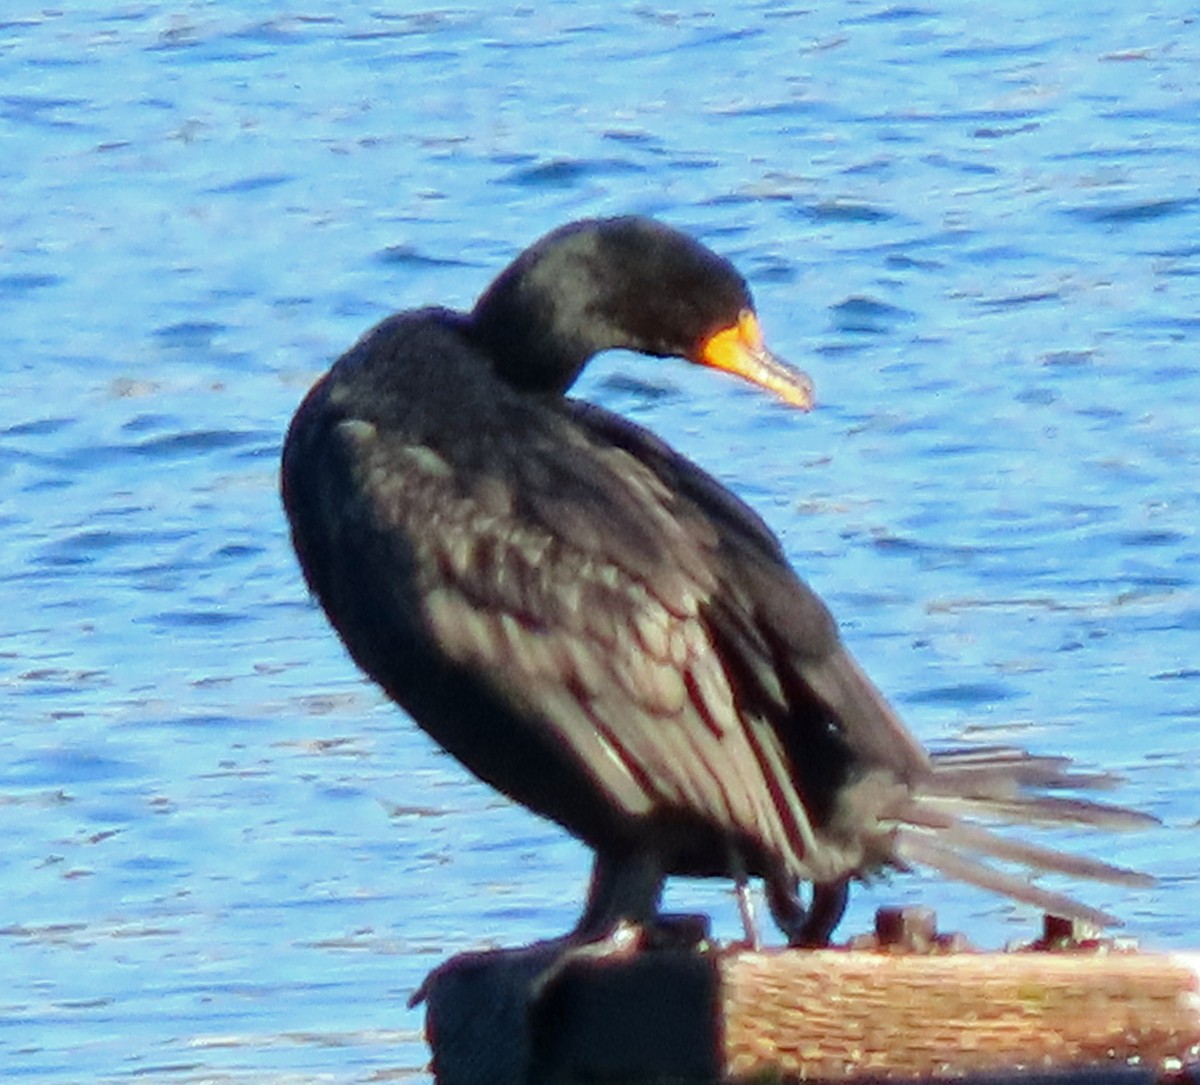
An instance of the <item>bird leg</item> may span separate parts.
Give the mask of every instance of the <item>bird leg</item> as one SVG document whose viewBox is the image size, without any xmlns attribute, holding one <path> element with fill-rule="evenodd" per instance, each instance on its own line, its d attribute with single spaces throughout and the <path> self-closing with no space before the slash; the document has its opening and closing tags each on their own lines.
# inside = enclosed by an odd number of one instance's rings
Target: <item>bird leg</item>
<svg viewBox="0 0 1200 1085">
<path fill-rule="evenodd" d="M 757 921 L 754 898 L 748 879 L 744 876 L 740 876 L 735 882 L 735 891 L 737 898 L 738 908 L 744 930 L 746 947 L 753 951 L 761 950 L 761 938 Z"/>
<path fill-rule="evenodd" d="M 807 921 L 800 933 L 800 939 L 796 945 L 812 948 L 828 947 L 832 935 L 844 915 L 849 899 L 849 878 L 844 878 L 836 882 L 814 885 Z"/>
<path fill-rule="evenodd" d="M 655 854 L 646 852 L 610 854 L 596 852 L 587 899 L 580 919 L 576 926 L 562 941 L 562 952 L 531 982 L 530 1001 L 535 1004 L 572 963 L 582 960 L 594 961 L 629 956 L 642 947 L 646 927 L 656 919 L 665 876 Z"/>
<path fill-rule="evenodd" d="M 586 904 L 580 919 L 567 940 L 577 943 L 601 941 L 623 922 L 641 927 L 656 919 L 665 876 L 656 855 L 648 852 L 609 854 L 596 852 Z"/>
<path fill-rule="evenodd" d="M 831 883 L 813 885 L 811 902 L 807 910 L 800 901 L 798 882 L 794 879 L 768 878 L 766 882 L 767 901 L 773 918 L 787 938 L 790 947 L 817 948 L 828 946 L 832 934 L 844 914 L 849 898 L 849 880 L 845 879 Z"/>
</svg>

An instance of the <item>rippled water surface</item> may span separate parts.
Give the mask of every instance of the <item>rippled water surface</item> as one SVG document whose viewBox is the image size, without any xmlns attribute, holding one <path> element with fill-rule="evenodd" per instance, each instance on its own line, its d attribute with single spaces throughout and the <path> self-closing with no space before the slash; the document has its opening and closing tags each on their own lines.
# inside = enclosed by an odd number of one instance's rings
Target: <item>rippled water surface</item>
<svg viewBox="0 0 1200 1085">
<path fill-rule="evenodd" d="M 648 424 L 712 469 L 763 512 L 836 613 L 862 661 L 926 741 L 1011 741 L 1126 774 L 1122 798 L 1161 816 L 1163 829 L 1123 839 L 1054 838 L 1157 874 L 1150 891 L 1080 887 L 1089 901 L 1118 911 L 1144 945 L 1197 946 L 1196 812 L 1200 795 L 1200 374 L 1200 201 L 1198 187 L 1200 29 L 1188 4 L 938 6 L 721 4 L 719 14 L 642 4 L 304 7 L 194 2 L 5 6 L 0 18 L 0 583 L 0 820 L 0 1076 L 29 1082 L 424 1081 L 421 1017 L 405 1000 L 431 966 L 464 947 L 520 943 L 571 924 L 588 870 L 584 849 L 470 780 L 361 680 L 301 587 L 275 491 L 281 432 L 310 381 L 364 329 L 392 309 L 433 301 L 465 306 L 507 260 L 546 228 L 585 214 L 642 211 L 689 229 L 735 260 L 752 283 L 772 345 L 814 374 L 823 406 L 805 418 L 708 373 L 619 355 L 589 369 L 579 391 Z M 1031 933 L 1029 911 L 935 879 L 902 878 L 857 894 L 847 928 L 862 929 L 878 903 L 922 899 L 986 945 Z M 737 929 L 726 887 L 678 884 L 671 907 L 710 910 L 721 933 Z"/>
</svg>

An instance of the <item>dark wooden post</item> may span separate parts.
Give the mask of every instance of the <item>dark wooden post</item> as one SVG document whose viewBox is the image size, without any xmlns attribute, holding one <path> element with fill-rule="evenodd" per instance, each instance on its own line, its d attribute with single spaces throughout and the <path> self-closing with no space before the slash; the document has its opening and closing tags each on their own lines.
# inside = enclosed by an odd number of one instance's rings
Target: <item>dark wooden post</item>
<svg viewBox="0 0 1200 1085">
<path fill-rule="evenodd" d="M 897 931 L 867 948 L 752 952 L 672 948 L 563 959 L 561 943 L 457 957 L 432 974 L 422 992 L 428 1000 L 428 1031 L 438 1085 L 545 1085 L 550 1082 L 689 1083 L 967 1079 L 1032 1082 L 1145 1083 L 1179 1077 L 1200 1060 L 1200 956 L 1144 954 L 1089 940 L 1050 952 L 1047 939 L 1020 952 L 982 953 L 962 949 L 963 940 L 934 935 L 930 916 L 881 917 L 877 929 Z"/>
</svg>

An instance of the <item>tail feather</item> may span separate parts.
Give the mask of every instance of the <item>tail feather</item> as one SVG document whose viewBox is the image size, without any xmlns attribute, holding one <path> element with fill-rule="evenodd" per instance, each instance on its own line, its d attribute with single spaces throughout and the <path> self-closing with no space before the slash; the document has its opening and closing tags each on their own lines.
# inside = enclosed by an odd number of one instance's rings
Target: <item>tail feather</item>
<svg viewBox="0 0 1200 1085">
<path fill-rule="evenodd" d="M 950 782 L 960 779 L 979 781 L 990 777 L 1013 786 L 1047 789 L 1070 788 L 1093 790 L 1112 789 L 1121 781 L 1119 776 L 1106 772 L 1082 772 L 1074 769 L 1070 758 L 1057 755 L 1035 755 L 1016 747 L 990 746 L 986 747 L 948 749 L 931 753 L 930 762 L 939 780 Z"/>
<path fill-rule="evenodd" d="M 1159 825 L 1158 819 L 1138 811 L 1083 799 L 1043 795 L 1016 795 L 1000 798 L 978 795 L 927 793 L 922 791 L 916 800 L 923 808 L 943 810 L 950 814 L 960 813 L 964 815 L 988 818 L 1012 824 L 1054 825 L 1072 825 L 1116 831 L 1141 830 Z"/>
<path fill-rule="evenodd" d="M 930 758 L 932 771 L 889 812 L 895 819 L 894 856 L 898 862 L 928 866 L 947 876 L 1029 903 L 1050 913 L 1103 926 L 1120 925 L 1115 917 L 1035 884 L 1026 873 L 997 869 L 987 859 L 1026 868 L 1029 873 L 1048 872 L 1128 886 L 1148 886 L 1154 880 L 1140 873 L 1099 860 L 1000 836 L 977 822 L 981 820 L 1020 824 L 1080 826 L 1110 830 L 1143 829 L 1160 824 L 1156 818 L 1130 809 L 1076 797 L 1044 794 L 1046 789 L 1111 787 L 1115 779 L 1109 775 L 1072 772 L 1067 758 L 1039 757 L 1005 747 L 936 753 Z"/>
<path fill-rule="evenodd" d="M 1032 755 L 1009 746 L 938 752 L 931 756 L 932 773 L 918 787 L 922 803 L 942 803 L 947 809 L 1019 824 L 1073 824 L 1113 830 L 1145 829 L 1160 824 L 1156 818 L 1131 809 L 1081 798 L 1049 795 L 1040 792 L 1058 789 L 1096 790 L 1114 787 L 1118 778 L 1109 773 L 1087 773 L 1071 771 L 1069 758 Z"/>
<path fill-rule="evenodd" d="M 1123 885 L 1145 887 L 1153 884 L 1153 879 L 1141 873 L 1103 861 L 1001 836 L 979 825 L 940 816 L 929 818 L 923 817 L 919 803 L 914 803 L 904 820 L 914 831 L 930 833 L 940 846 L 960 852 L 973 853 L 1043 871 Z"/>
<path fill-rule="evenodd" d="M 943 846 L 932 838 L 911 830 L 900 829 L 896 838 L 896 856 L 904 861 L 930 867 L 949 877 L 1029 904 L 1049 914 L 1084 921 L 1098 927 L 1121 926 L 1121 921 L 1110 914 L 1083 904 L 1066 895 L 1044 889 L 1020 875 L 1002 871 Z"/>
</svg>

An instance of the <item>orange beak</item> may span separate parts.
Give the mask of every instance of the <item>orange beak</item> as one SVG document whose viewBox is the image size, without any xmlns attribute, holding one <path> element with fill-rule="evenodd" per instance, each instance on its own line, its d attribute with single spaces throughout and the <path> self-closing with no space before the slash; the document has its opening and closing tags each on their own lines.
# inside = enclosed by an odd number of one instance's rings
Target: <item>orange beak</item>
<svg viewBox="0 0 1200 1085">
<path fill-rule="evenodd" d="M 794 368 L 772 354 L 765 346 L 757 318 L 753 311 L 746 309 L 741 312 L 736 323 L 713 334 L 702 344 L 697 361 L 701 364 L 731 373 L 776 394 L 786 403 L 808 411 L 814 404 L 814 391 L 812 379 L 801 370 Z"/>
</svg>

